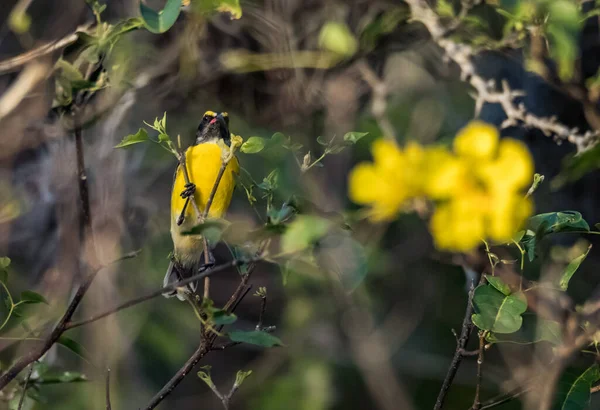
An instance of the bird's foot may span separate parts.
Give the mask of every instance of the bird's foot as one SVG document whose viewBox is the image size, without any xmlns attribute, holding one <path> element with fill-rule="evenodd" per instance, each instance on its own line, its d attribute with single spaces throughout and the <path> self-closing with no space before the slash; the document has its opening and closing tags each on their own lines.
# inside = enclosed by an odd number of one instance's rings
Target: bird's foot
<svg viewBox="0 0 600 410">
<path fill-rule="evenodd" d="M 192 183 L 189 183 L 185 184 L 185 189 L 181 192 L 180 196 L 185 199 L 192 196 L 196 190 L 196 185 Z"/>
</svg>

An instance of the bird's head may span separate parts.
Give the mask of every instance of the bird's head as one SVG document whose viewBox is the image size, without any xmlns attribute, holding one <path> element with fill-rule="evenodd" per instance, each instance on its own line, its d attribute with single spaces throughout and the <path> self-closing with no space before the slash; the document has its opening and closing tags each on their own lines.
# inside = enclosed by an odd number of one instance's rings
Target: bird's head
<svg viewBox="0 0 600 410">
<path fill-rule="evenodd" d="M 198 127 L 196 134 L 196 144 L 199 144 L 209 142 L 218 143 L 220 139 L 229 147 L 231 140 L 229 129 L 229 118 L 226 112 L 217 113 L 212 111 L 207 111 L 204 115 Z"/>
</svg>

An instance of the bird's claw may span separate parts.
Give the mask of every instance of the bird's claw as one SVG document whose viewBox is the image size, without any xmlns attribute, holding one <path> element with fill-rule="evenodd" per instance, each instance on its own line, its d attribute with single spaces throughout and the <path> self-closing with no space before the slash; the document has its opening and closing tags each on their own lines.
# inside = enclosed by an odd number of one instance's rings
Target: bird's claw
<svg viewBox="0 0 600 410">
<path fill-rule="evenodd" d="M 185 189 L 181 192 L 180 196 L 185 199 L 192 196 L 196 190 L 196 185 L 192 183 L 189 183 L 185 184 Z"/>
</svg>

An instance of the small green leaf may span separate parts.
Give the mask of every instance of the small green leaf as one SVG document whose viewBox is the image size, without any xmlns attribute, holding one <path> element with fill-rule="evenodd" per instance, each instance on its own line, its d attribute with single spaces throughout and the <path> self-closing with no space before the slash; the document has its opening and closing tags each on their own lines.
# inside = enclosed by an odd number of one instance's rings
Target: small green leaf
<svg viewBox="0 0 600 410">
<path fill-rule="evenodd" d="M 233 323 L 237 320 L 237 316 L 235 314 L 231 313 L 227 313 L 226 311 L 220 309 L 215 311 L 212 314 L 212 319 L 214 324 L 217 325 L 228 325 Z"/>
<path fill-rule="evenodd" d="M 328 146 L 329 144 L 329 142 L 325 141 L 324 137 L 320 136 L 318 136 L 317 139 L 317 143 L 321 144 L 319 145 Z"/>
<path fill-rule="evenodd" d="M 527 312 L 522 315 L 523 321 L 521 328 L 516 332 L 508 334 L 499 334 L 492 332 L 488 332 L 486 336 L 486 340 L 491 343 L 501 343 L 530 344 L 545 341 L 555 345 L 560 345 L 562 342 L 562 332 L 560 323 L 551 320 L 541 319 L 534 313 Z"/>
<path fill-rule="evenodd" d="M 573 275 L 577 270 L 581 264 L 585 259 L 589 253 L 591 248 L 591 244 L 584 254 L 577 257 L 570 261 L 562 275 L 560 279 L 559 284 L 560 288 L 565 292 L 568 288 L 569 282 Z"/>
<path fill-rule="evenodd" d="M 30 304 L 34 304 L 41 303 L 48 304 L 47 300 L 41 295 L 33 291 L 27 290 L 21 293 L 20 297 L 20 301 L 24 303 Z"/>
<path fill-rule="evenodd" d="M 224 231 L 232 224 L 230 222 L 223 219 L 214 219 L 208 219 L 203 223 L 197 225 L 191 228 L 190 230 L 182 232 L 182 235 L 200 235 L 206 238 L 210 244 L 215 244 L 220 241 Z"/>
<path fill-rule="evenodd" d="M 305 215 L 307 216 L 298 216 L 294 221 L 290 223 L 288 228 L 284 234 L 281 241 L 281 247 L 283 252 L 290 253 L 301 251 L 312 245 L 326 234 L 330 228 L 331 223 L 325 219 L 319 217 Z"/>
<path fill-rule="evenodd" d="M 59 381 L 62 383 L 71 383 L 76 382 L 87 381 L 87 379 L 85 375 L 81 373 L 77 372 L 69 371 L 64 371 L 59 377 Z"/>
<path fill-rule="evenodd" d="M 6 257 L 0 257 L 0 269 L 6 269 L 10 266 L 11 260 L 10 258 Z"/>
<path fill-rule="evenodd" d="M 135 144 L 148 141 L 150 140 L 148 134 L 146 130 L 141 127 L 136 134 L 131 134 L 127 136 L 117 145 L 113 148 L 121 148 L 129 146 Z"/>
<path fill-rule="evenodd" d="M 231 19 L 240 19 L 242 15 L 242 11 L 239 0 L 199 0 L 191 3 L 195 8 L 195 9 L 205 14 L 210 14 L 216 12 L 225 13 L 229 14 Z"/>
<path fill-rule="evenodd" d="M 236 375 L 235 383 L 234 383 L 237 387 L 241 386 L 245 379 L 252 374 L 252 370 L 245 371 L 239 370 Z"/>
<path fill-rule="evenodd" d="M 512 333 L 517 331 L 521 328 L 523 320 L 521 314 L 525 312 L 527 308 L 527 302 L 522 292 L 511 294 L 507 296 L 490 285 L 480 285 L 475 290 L 473 301 L 474 308 L 476 313 L 472 315 L 472 321 L 479 329 L 491 331 L 497 333 Z"/>
<path fill-rule="evenodd" d="M 346 141 L 350 142 L 354 144 L 357 142 L 362 138 L 367 135 L 368 135 L 368 132 L 349 132 L 344 135 L 343 140 Z"/>
<path fill-rule="evenodd" d="M 182 0 L 168 0 L 163 10 L 157 12 L 144 4 L 140 0 L 140 12 L 144 25 L 148 31 L 157 34 L 165 32 L 174 25 L 181 11 Z"/>
<path fill-rule="evenodd" d="M 486 279 L 487 280 L 489 284 L 502 293 L 507 296 L 511 294 L 512 293 L 509 286 L 497 276 L 485 275 Z"/>
<path fill-rule="evenodd" d="M 170 137 L 166 134 L 164 133 L 160 133 L 158 136 L 159 143 L 160 142 L 165 142 L 170 141 Z"/>
<path fill-rule="evenodd" d="M 344 150 L 346 147 L 343 145 L 335 145 L 329 148 L 326 148 L 326 153 L 331 154 L 337 154 Z"/>
<path fill-rule="evenodd" d="M 589 408 L 591 397 L 591 388 L 600 378 L 600 368 L 598 364 L 594 364 L 582 373 L 575 372 L 571 370 L 566 370 L 556 387 L 556 392 L 555 409 L 566 410 L 585 410 Z"/>
<path fill-rule="evenodd" d="M 197 376 L 203 381 L 211 388 L 215 387 L 210 374 L 212 366 L 208 365 L 206 365 L 201 367 L 199 371 L 197 372 Z"/>
<path fill-rule="evenodd" d="M 332 21 L 325 23 L 320 32 L 318 41 L 320 48 L 333 52 L 342 56 L 349 57 L 355 54 L 358 49 L 358 43 L 355 37 L 346 24 L 341 22 Z"/>
<path fill-rule="evenodd" d="M 553 233 L 570 232 L 589 232 L 589 226 L 580 213 L 576 211 L 565 211 L 563 212 L 554 212 L 535 215 L 528 220 L 526 233 L 521 240 L 521 243 L 527 252 L 530 262 L 535 258 L 535 249 L 540 240 L 545 236 Z"/>
<path fill-rule="evenodd" d="M 61 345 L 87 361 L 90 361 L 89 356 L 90 358 L 89 352 L 79 343 L 72 339 L 68 337 L 63 335 L 58 339 L 57 343 Z"/>
<path fill-rule="evenodd" d="M 257 136 L 252 136 L 245 141 L 242 145 L 240 149 L 242 153 L 250 154 L 257 153 L 263 150 L 265 146 L 265 139 Z"/>
<path fill-rule="evenodd" d="M 263 331 L 258 331 L 234 331 L 227 333 L 231 341 L 245 343 L 267 347 L 279 346 L 283 346 L 283 344 L 279 338 Z"/>
</svg>

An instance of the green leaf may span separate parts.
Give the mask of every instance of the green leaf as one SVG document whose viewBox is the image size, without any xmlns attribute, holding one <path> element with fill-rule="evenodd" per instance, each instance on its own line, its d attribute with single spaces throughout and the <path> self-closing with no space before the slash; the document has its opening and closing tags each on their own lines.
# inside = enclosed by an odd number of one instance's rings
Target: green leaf
<svg viewBox="0 0 600 410">
<path fill-rule="evenodd" d="M 486 336 L 486 340 L 491 343 L 501 343 L 530 344 L 545 341 L 555 345 L 560 345 L 562 342 L 562 332 L 560 323 L 551 320 L 541 319 L 534 313 L 527 312 L 522 315 L 523 321 L 521 328 L 516 332 L 508 334 L 500 334 L 492 332 L 488 332 Z"/>
<path fill-rule="evenodd" d="M 596 144 L 595 146 L 583 152 L 566 158 L 563 162 L 560 174 L 553 179 L 552 184 L 552 188 L 557 189 L 565 185 L 566 183 L 575 181 L 581 178 L 587 174 L 599 168 L 600 168 L 600 144 Z"/>
<path fill-rule="evenodd" d="M 211 388 L 215 387 L 213 380 L 212 382 L 211 374 L 211 370 L 212 366 L 208 365 L 206 365 L 201 367 L 199 371 L 197 372 L 197 376 Z"/>
<path fill-rule="evenodd" d="M 267 347 L 279 346 L 283 346 L 283 344 L 279 338 L 263 331 L 258 331 L 234 331 L 227 333 L 231 341 L 245 343 Z"/>
<path fill-rule="evenodd" d="M 237 320 L 237 316 L 235 314 L 231 313 L 227 313 L 226 311 L 220 309 L 213 312 L 212 313 L 212 319 L 214 324 L 217 325 L 228 325 L 233 323 Z"/>
<path fill-rule="evenodd" d="M 344 135 L 343 140 L 346 141 L 350 142 L 354 144 L 357 142 L 362 138 L 367 135 L 368 135 L 368 132 L 349 132 Z"/>
<path fill-rule="evenodd" d="M 245 379 L 252 374 L 252 370 L 245 371 L 239 370 L 236 375 L 235 383 L 234 383 L 237 387 L 241 386 Z"/>
<path fill-rule="evenodd" d="M 329 148 L 326 148 L 326 153 L 331 154 L 337 154 L 344 150 L 346 147 L 343 145 L 335 145 Z"/>
<path fill-rule="evenodd" d="M 136 134 L 131 134 L 123 138 L 123 140 L 117 145 L 113 148 L 121 148 L 129 146 L 135 144 L 148 141 L 150 140 L 148 134 L 146 130 L 141 127 Z"/>
<path fill-rule="evenodd" d="M 140 1 L 140 12 L 144 25 L 148 31 L 156 34 L 165 32 L 174 25 L 181 11 L 182 0 L 167 0 L 167 2 L 164 9 L 158 12 L 148 7 Z"/>
<path fill-rule="evenodd" d="M 27 290 L 21 293 L 20 297 L 20 301 L 24 303 L 31 304 L 36 304 L 41 303 L 48 304 L 47 300 L 41 295 L 33 291 Z"/>
<path fill-rule="evenodd" d="M 264 149 L 265 145 L 265 139 L 257 136 L 252 136 L 245 141 L 240 148 L 241 152 L 248 154 L 258 153 Z"/>
<path fill-rule="evenodd" d="M 559 284 L 560 288 L 565 292 L 568 288 L 569 282 L 573 275 L 577 270 L 581 264 L 585 259 L 589 253 L 592 246 L 590 245 L 584 254 L 577 257 L 570 261 L 562 275 L 560 279 Z"/>
<path fill-rule="evenodd" d="M 231 224 L 230 222 L 223 219 L 218 219 L 208 219 L 203 223 L 197 225 L 191 228 L 190 230 L 182 232 L 182 235 L 200 235 L 206 238 L 210 244 L 215 244 L 220 241 L 220 240 L 223 235 L 223 233 Z"/>
<path fill-rule="evenodd" d="M 345 23 L 333 21 L 325 23 L 320 32 L 318 42 L 321 48 L 335 53 L 345 57 L 349 57 L 355 54 L 358 49 L 358 42 L 353 34 Z"/>
<path fill-rule="evenodd" d="M 0 257 L 0 269 L 6 269 L 10 266 L 11 260 L 10 258 L 6 257 Z"/>
<path fill-rule="evenodd" d="M 550 52 L 552 56 L 558 63 L 559 75 L 563 80 L 568 80 L 572 77 L 574 69 L 574 64 L 578 54 L 578 42 L 579 32 L 581 25 L 581 16 L 578 5 L 569 0 L 546 0 L 542 2 L 548 14 L 546 26 L 546 32 L 548 33 L 550 42 Z"/>
<path fill-rule="evenodd" d="M 170 137 L 166 134 L 164 133 L 160 133 L 158 136 L 159 143 L 160 142 L 165 142 L 170 141 Z"/>
<path fill-rule="evenodd" d="M 119 36 L 143 26 L 143 20 L 137 17 L 135 18 L 130 18 L 119 22 L 111 27 L 106 35 L 109 40 L 113 41 L 117 40 Z"/>
<path fill-rule="evenodd" d="M 582 373 L 577 373 L 570 370 L 565 371 L 561 379 L 557 385 L 556 398 L 554 409 L 567 410 L 587 410 L 591 400 L 591 394 L 590 389 L 600 378 L 600 368 L 598 364 L 594 364 Z"/>
<path fill-rule="evenodd" d="M 345 291 L 350 292 L 354 291 L 362 282 L 366 276 L 368 271 L 367 255 L 363 246 L 349 235 L 342 231 L 328 235 L 323 238 L 319 242 L 315 255 L 318 265 L 323 269 L 333 272 L 339 279 Z"/>
<path fill-rule="evenodd" d="M 281 241 L 281 248 L 284 253 L 293 253 L 303 250 L 312 245 L 326 234 L 330 228 L 331 223 L 325 219 L 319 217 L 305 215 L 307 216 L 298 216 L 294 221 L 290 223 L 288 228 L 284 234 Z"/>
<path fill-rule="evenodd" d="M 316 141 L 321 145 L 326 146 L 330 145 L 329 144 L 329 142 L 325 141 L 324 137 L 320 136 L 318 136 Z"/>
<path fill-rule="evenodd" d="M 472 321 L 479 329 L 491 331 L 497 333 L 512 333 L 517 331 L 521 328 L 523 320 L 521 314 L 525 312 L 527 308 L 527 303 L 524 295 L 520 292 L 508 295 L 503 294 L 491 285 L 480 285 L 475 290 L 473 301 L 475 312 L 472 317 Z"/>
<path fill-rule="evenodd" d="M 576 211 L 566 211 L 562 212 L 554 212 L 535 215 L 528 220 L 526 233 L 521 240 L 521 243 L 527 252 L 531 262 L 535 256 L 535 249 L 540 240 L 545 236 L 553 233 L 570 232 L 589 232 L 589 226 L 580 213 Z"/>
<path fill-rule="evenodd" d="M 202 13 L 208 14 L 216 12 L 226 13 L 230 15 L 231 19 L 240 19 L 242 15 L 242 11 L 239 0 L 199 0 L 192 3 L 196 10 Z"/>
<path fill-rule="evenodd" d="M 502 293 L 507 296 L 511 294 L 511 291 L 509 286 L 497 276 L 485 275 L 486 279 L 487 280 L 489 284 Z"/>
<path fill-rule="evenodd" d="M 63 335 L 58 339 L 57 343 L 61 345 L 87 361 L 90 362 L 90 356 L 86 349 L 79 343 L 72 339 L 68 337 Z"/>
<path fill-rule="evenodd" d="M 71 383 L 76 382 L 87 381 L 87 379 L 85 375 L 81 373 L 77 372 L 70 371 L 66 371 L 59 375 L 59 381 L 62 383 Z"/>
</svg>

